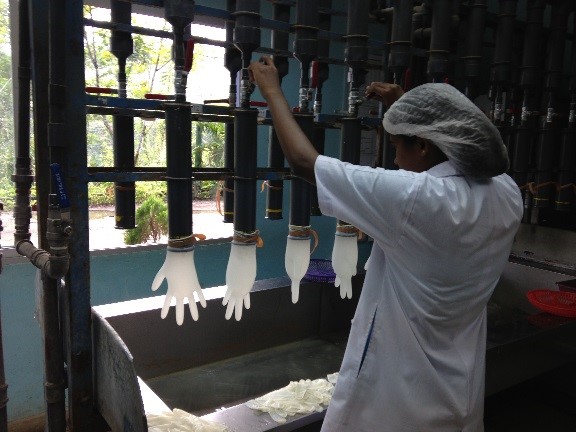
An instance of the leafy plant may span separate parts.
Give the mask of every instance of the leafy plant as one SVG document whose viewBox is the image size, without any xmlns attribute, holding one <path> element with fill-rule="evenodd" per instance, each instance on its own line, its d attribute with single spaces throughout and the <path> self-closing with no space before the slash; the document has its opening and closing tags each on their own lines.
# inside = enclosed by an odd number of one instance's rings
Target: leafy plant
<svg viewBox="0 0 576 432">
<path fill-rule="evenodd" d="M 136 223 L 136 228 L 125 231 L 124 239 L 125 243 L 131 245 L 145 243 L 150 239 L 155 243 L 164 235 L 168 234 L 168 216 L 166 203 L 161 199 L 154 197 L 148 197 L 137 210 L 135 215 Z"/>
</svg>

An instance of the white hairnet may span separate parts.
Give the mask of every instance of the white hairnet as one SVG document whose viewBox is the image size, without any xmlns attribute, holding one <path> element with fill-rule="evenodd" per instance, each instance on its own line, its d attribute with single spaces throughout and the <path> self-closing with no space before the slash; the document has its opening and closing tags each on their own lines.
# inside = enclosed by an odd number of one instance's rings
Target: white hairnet
<svg viewBox="0 0 576 432">
<path fill-rule="evenodd" d="M 430 140 L 434 144 L 445 154 L 460 173 L 477 178 L 489 178 L 506 172 L 509 164 L 507 151 L 498 131 L 483 112 L 464 95 L 449 84 L 432 83 L 422 85 L 407 92 L 391 106 L 384 116 L 383 125 L 387 132 L 394 135 L 415 136 Z"/>
</svg>

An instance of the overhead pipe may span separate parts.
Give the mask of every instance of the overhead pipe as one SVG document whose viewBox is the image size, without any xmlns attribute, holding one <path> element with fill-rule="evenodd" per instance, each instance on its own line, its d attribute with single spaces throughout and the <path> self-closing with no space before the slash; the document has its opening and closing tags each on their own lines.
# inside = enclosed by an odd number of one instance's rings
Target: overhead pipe
<svg viewBox="0 0 576 432">
<path fill-rule="evenodd" d="M 427 74 L 431 82 L 446 82 L 449 74 L 449 63 L 452 9 L 452 0 L 434 0 L 432 3 L 432 19 L 430 40 L 429 57 L 427 68 Z"/>
<path fill-rule="evenodd" d="M 323 96 L 323 87 L 325 82 L 329 77 L 329 64 L 323 60 L 329 58 L 330 43 L 328 39 L 321 39 L 318 41 L 317 60 L 312 62 L 311 73 L 311 86 L 314 90 L 315 88 L 313 110 L 315 116 L 322 114 Z M 320 30 L 330 31 L 332 18 L 331 12 L 332 4 L 332 0 L 320 0 L 319 5 L 318 26 Z M 314 147 L 319 154 L 324 154 L 325 148 L 325 136 L 326 128 L 321 126 L 314 126 L 313 139 L 312 143 Z M 318 200 L 317 190 L 315 186 L 311 186 L 310 191 L 310 216 L 322 216 Z"/>
<path fill-rule="evenodd" d="M 134 169 L 135 162 L 134 149 L 134 116 L 113 115 L 113 137 L 114 167 L 123 170 L 130 171 Z M 119 229 L 130 229 L 135 227 L 135 182 L 115 182 L 115 227 Z M 118 98 L 127 98 L 127 87 L 126 64 L 128 58 L 133 52 L 133 42 L 131 33 L 114 29 L 111 32 L 111 53 L 118 59 Z M 132 3 L 119 0 L 111 0 L 110 6 L 111 10 L 111 19 L 113 23 L 131 25 Z"/>
<path fill-rule="evenodd" d="M 237 90 L 237 83 L 238 73 L 242 67 L 242 62 L 241 53 L 236 46 L 233 45 L 234 31 L 234 20 L 231 19 L 226 22 L 226 37 L 227 45 L 225 49 L 224 62 L 226 68 L 230 74 L 229 99 L 229 105 L 230 109 L 236 108 Z M 231 177 L 224 180 L 223 195 L 223 222 L 231 224 L 234 220 L 234 181 Z M 234 121 L 227 121 L 225 124 L 225 136 L 224 163 L 225 169 L 234 170 Z M 236 0 L 227 0 L 227 9 L 229 13 L 233 13 L 236 9 Z"/>
<path fill-rule="evenodd" d="M 385 39 L 389 41 L 383 54 L 383 69 L 389 77 L 385 81 L 394 83 L 408 90 L 410 83 L 407 77 L 410 70 L 412 59 L 413 35 L 415 27 L 423 25 L 423 18 L 424 14 L 422 12 L 414 13 L 414 1 L 392 0 L 393 9 L 392 25 L 387 28 L 388 33 Z M 381 154 L 376 160 L 381 161 L 380 165 L 387 169 L 394 169 L 394 164 L 395 152 L 391 144 L 387 133 L 381 132 L 382 137 L 380 139 Z M 380 102 L 379 111 L 379 117 L 382 118 L 385 111 L 384 105 Z M 420 12 L 423 6 L 417 6 Z"/>
<path fill-rule="evenodd" d="M 152 291 L 157 290 L 165 278 L 168 287 L 160 317 L 165 318 L 169 311 L 172 299 L 176 299 L 176 323 L 182 325 L 184 318 L 184 299 L 188 299 L 189 310 L 194 321 L 198 319 L 196 297 L 202 306 L 207 307 L 198 279 L 194 259 L 195 243 L 198 236 L 193 233 L 193 206 L 191 161 L 192 157 L 191 106 L 186 100 L 186 90 L 187 76 L 192 64 L 192 51 L 188 50 L 184 41 L 184 31 L 194 19 L 194 1 L 164 0 L 165 18 L 173 27 L 173 49 L 175 100 L 165 104 L 166 149 L 167 162 L 166 166 L 168 213 L 168 243 L 165 261 L 152 282 Z"/>
<path fill-rule="evenodd" d="M 523 193 L 524 207 L 523 222 L 529 222 L 532 205 L 532 195 L 528 190 L 528 186 L 533 180 L 531 172 L 533 147 L 534 149 L 539 111 L 539 95 L 541 79 L 541 52 L 544 28 L 543 21 L 546 4 L 545 0 L 531 0 L 527 2 L 526 25 L 524 35 L 522 60 L 521 64 L 520 85 L 523 93 L 520 123 L 514 130 L 513 150 L 511 160 L 511 175 Z"/>
<path fill-rule="evenodd" d="M 573 30 L 571 45 L 571 54 L 569 74 L 569 82 L 570 104 L 569 109 L 568 124 L 562 131 L 562 136 L 561 147 L 558 160 L 558 190 L 555 203 L 556 210 L 574 210 L 576 203 L 576 31 Z M 576 10 L 572 12 L 573 22 L 573 29 L 576 29 Z"/>
<path fill-rule="evenodd" d="M 273 220 L 279 220 L 283 218 L 283 180 L 267 180 L 266 218 Z M 273 169 L 279 169 L 284 168 L 284 155 L 282 150 L 274 127 L 269 127 L 268 166 Z M 289 48 L 289 33 L 278 29 L 273 29 L 271 33 L 271 48 L 280 52 L 287 52 Z M 273 19 L 280 22 L 289 23 L 290 19 L 290 5 L 282 3 L 273 3 Z M 274 62 L 277 70 L 280 83 L 281 85 L 283 79 L 288 73 L 288 56 L 284 54 L 274 54 Z"/>
<path fill-rule="evenodd" d="M 508 100 L 510 96 L 511 68 L 514 31 L 517 4 L 517 0 L 500 0 L 500 5 L 495 40 L 495 47 L 493 61 L 491 66 L 490 89 L 490 97 L 493 103 L 491 115 L 491 119 L 499 130 L 504 140 L 507 132 L 507 119 L 506 117 Z"/>
<path fill-rule="evenodd" d="M 254 88 L 249 79 L 248 69 L 253 53 L 260 45 L 260 0 L 237 0 L 235 12 L 234 44 L 240 52 L 242 61 L 240 99 L 240 106 L 234 110 L 234 231 L 226 274 L 227 289 L 223 302 L 227 307 L 225 317 L 229 320 L 233 312 L 237 321 L 241 319 L 243 307 L 250 308 L 250 293 L 256 277 L 256 247 L 262 244 L 256 226 L 256 189 L 257 167 L 257 110 L 250 107 L 250 98 Z"/>
<path fill-rule="evenodd" d="M 556 190 L 555 174 L 553 171 L 557 160 L 559 147 L 557 143 L 558 139 L 558 129 L 557 125 L 559 120 L 558 113 L 560 92 L 563 78 L 563 65 L 568 18 L 571 7 L 571 2 L 564 0 L 552 3 L 548 42 L 546 54 L 546 61 L 544 83 L 545 106 L 546 114 L 542 116 L 537 138 L 536 149 L 536 168 L 535 183 L 532 187 L 534 208 L 539 209 L 552 207 Z"/>
<path fill-rule="evenodd" d="M 370 7 L 370 1 L 364 0 L 356 2 L 349 2 L 345 55 L 345 61 L 349 68 L 349 77 L 348 111 L 346 116 L 342 118 L 340 159 L 353 164 L 359 164 L 362 127 L 361 120 L 358 116 L 358 106 L 364 100 L 360 96 L 360 87 L 364 84 L 367 71 L 368 51 L 368 23 Z M 337 224 L 332 255 L 332 264 L 336 275 L 335 286 L 340 288 L 341 298 L 352 298 L 352 278 L 356 273 L 358 250 L 357 242 L 359 235 L 359 230 L 348 222 L 339 220 Z"/>
<path fill-rule="evenodd" d="M 461 58 L 464 62 L 465 91 L 464 92 L 467 97 L 472 100 L 479 94 L 478 89 L 478 82 L 481 76 L 482 62 L 482 49 L 484 40 L 487 8 L 487 0 L 473 0 L 469 6 L 468 20 L 467 25 L 466 47 L 465 56 Z"/>
<path fill-rule="evenodd" d="M 313 89 L 311 85 L 310 70 L 313 61 L 317 58 L 318 50 L 318 40 L 317 36 L 319 28 L 318 0 L 296 0 L 296 23 L 294 27 L 294 56 L 300 63 L 299 105 L 294 116 L 297 123 L 311 143 L 314 138 L 314 113 L 310 106 L 312 100 Z M 289 228 L 285 258 L 285 265 L 286 271 L 291 280 L 292 302 L 297 303 L 299 296 L 299 283 L 308 269 L 310 257 L 310 240 L 312 232 L 310 221 L 311 185 L 303 179 L 293 177 L 291 181 L 290 200 Z"/>
</svg>

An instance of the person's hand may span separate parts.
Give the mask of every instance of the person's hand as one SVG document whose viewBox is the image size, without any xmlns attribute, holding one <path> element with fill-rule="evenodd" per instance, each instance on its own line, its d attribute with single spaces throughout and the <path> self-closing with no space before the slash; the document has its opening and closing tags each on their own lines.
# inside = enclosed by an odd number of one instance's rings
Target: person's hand
<svg viewBox="0 0 576 432">
<path fill-rule="evenodd" d="M 156 291 L 160 286 L 165 278 L 167 282 L 168 288 L 161 314 L 162 320 L 167 316 L 171 303 L 172 298 L 176 298 L 176 321 L 178 325 L 182 325 L 184 318 L 184 299 L 187 298 L 190 311 L 193 320 L 198 320 L 198 311 L 194 294 L 196 294 L 202 306 L 206 308 L 206 302 L 199 283 L 194 262 L 194 249 L 190 249 L 183 251 L 168 248 L 164 263 L 158 272 L 152 283 L 151 290 Z"/>
<path fill-rule="evenodd" d="M 403 90 L 399 85 L 395 84 L 380 82 L 373 82 L 366 87 L 365 93 L 365 97 L 383 102 L 387 107 L 391 106 L 395 102 L 404 94 Z"/>
<path fill-rule="evenodd" d="M 259 61 L 251 63 L 248 69 L 251 82 L 255 83 L 258 87 L 262 96 L 266 99 L 271 96 L 275 92 L 281 92 L 280 83 L 277 70 L 272 59 L 270 57 L 264 56 Z"/>
<path fill-rule="evenodd" d="M 227 289 L 222 304 L 227 307 L 225 317 L 227 320 L 231 318 L 233 310 L 235 313 L 235 318 L 238 322 L 241 319 L 243 306 L 248 310 L 250 307 L 250 292 L 253 286 L 256 276 L 256 244 L 238 244 L 232 243 L 230 255 L 226 273 L 226 281 Z"/>
</svg>

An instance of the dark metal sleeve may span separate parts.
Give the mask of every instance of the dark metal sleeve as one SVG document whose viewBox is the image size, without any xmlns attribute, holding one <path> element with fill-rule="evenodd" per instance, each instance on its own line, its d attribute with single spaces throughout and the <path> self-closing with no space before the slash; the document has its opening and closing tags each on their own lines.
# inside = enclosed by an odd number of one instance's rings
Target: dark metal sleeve
<svg viewBox="0 0 576 432">
<path fill-rule="evenodd" d="M 166 104 L 165 114 L 166 130 L 167 170 L 168 214 L 169 239 L 178 239 L 192 235 L 192 200 L 191 155 L 191 109 L 189 104 Z"/>
<path fill-rule="evenodd" d="M 295 226 L 310 226 L 310 183 L 298 178 L 293 178 L 291 182 L 290 207 L 290 211 L 289 224 Z M 312 114 L 296 114 L 294 118 L 306 136 L 312 141 L 313 137 L 314 122 L 314 118 Z"/>
</svg>

